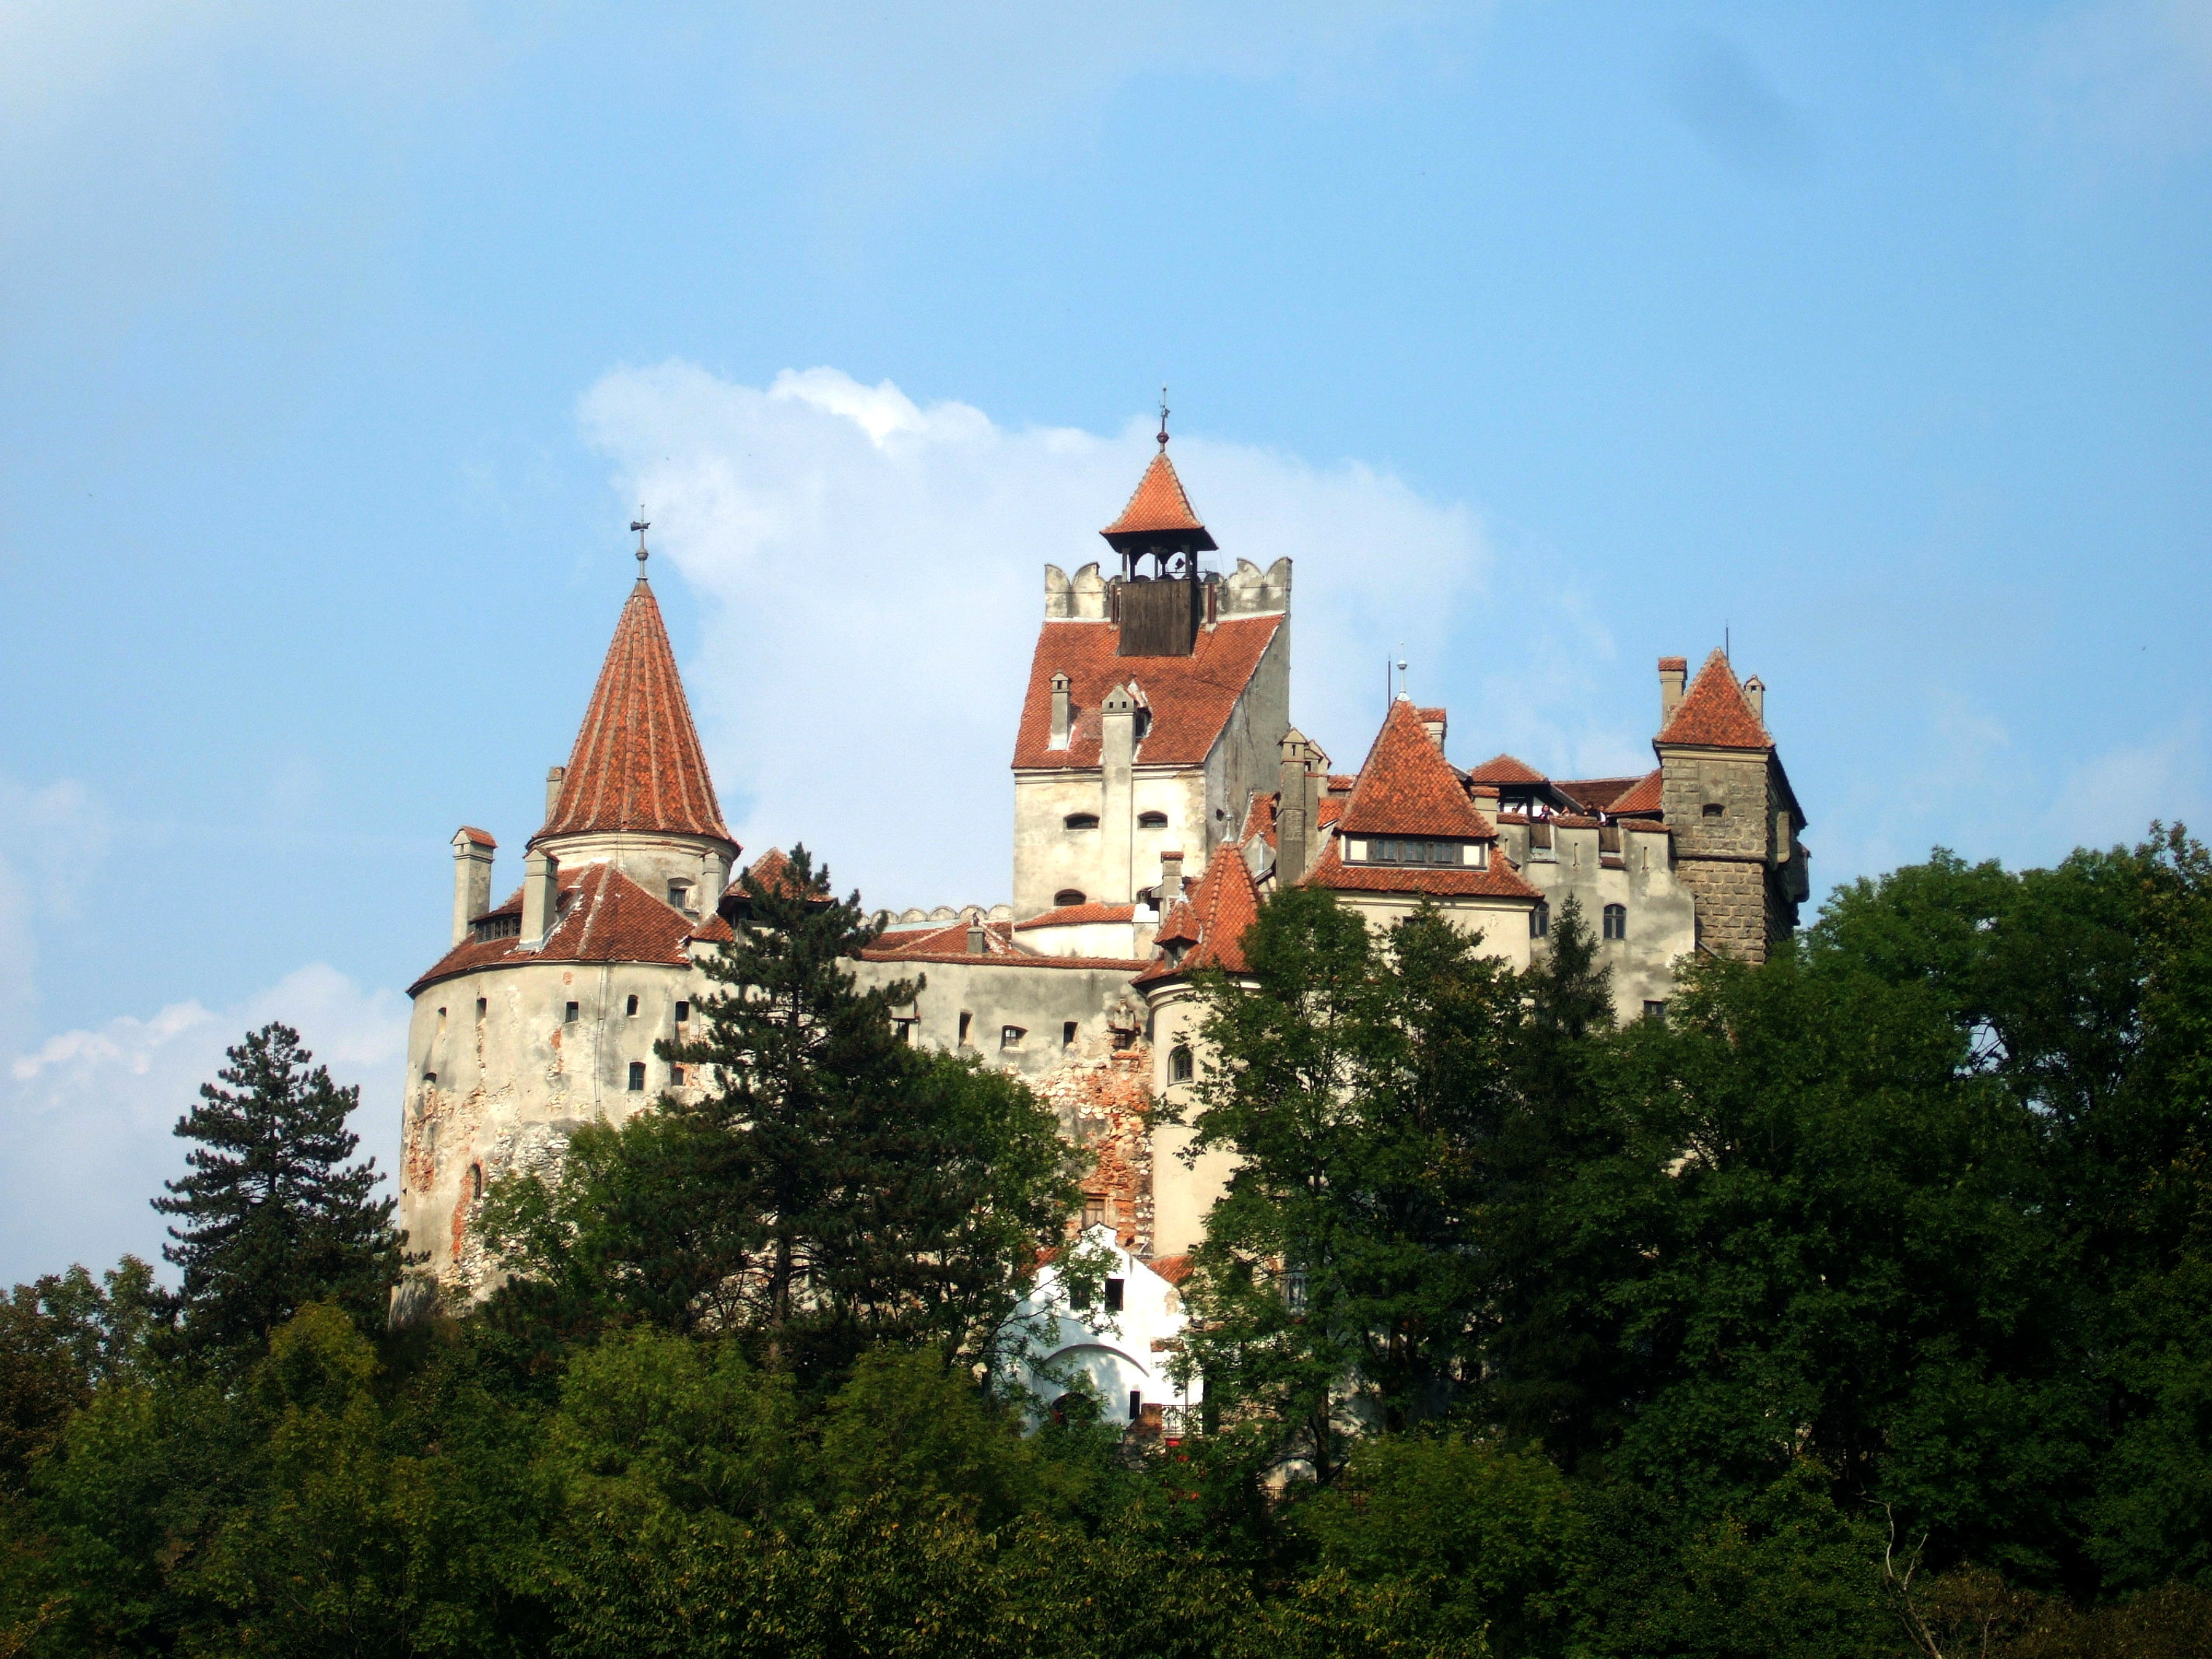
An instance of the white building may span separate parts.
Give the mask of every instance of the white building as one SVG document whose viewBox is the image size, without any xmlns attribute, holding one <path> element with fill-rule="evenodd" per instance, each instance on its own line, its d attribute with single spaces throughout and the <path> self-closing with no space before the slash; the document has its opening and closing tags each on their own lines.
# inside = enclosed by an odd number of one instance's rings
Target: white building
<svg viewBox="0 0 2212 1659">
<path fill-rule="evenodd" d="M 1060 1276 L 1068 1252 L 1056 1253 L 1041 1270 L 1031 1295 L 1016 1316 L 1034 1328 L 1031 1352 L 1015 1376 L 1042 1411 L 1050 1412 L 1072 1391 L 1085 1389 L 1097 1401 L 1103 1421 L 1174 1436 L 1194 1426 L 1195 1407 L 1204 1400 L 1202 1378 L 1179 1386 L 1170 1375 L 1170 1364 L 1188 1322 L 1179 1288 L 1189 1268 L 1187 1256 L 1145 1261 L 1117 1242 L 1114 1228 L 1097 1223 L 1083 1229 L 1069 1246 L 1107 1264 L 1098 1295 L 1076 1298 Z"/>
</svg>

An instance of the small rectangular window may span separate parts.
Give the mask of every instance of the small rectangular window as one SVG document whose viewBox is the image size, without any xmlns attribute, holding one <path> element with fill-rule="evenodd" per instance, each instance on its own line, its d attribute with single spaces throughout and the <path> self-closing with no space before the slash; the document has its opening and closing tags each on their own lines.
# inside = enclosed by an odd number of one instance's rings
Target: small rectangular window
<svg viewBox="0 0 2212 1659">
<path fill-rule="evenodd" d="M 687 1023 L 690 1017 L 691 1004 L 686 1000 L 678 1000 L 675 1005 L 675 1022 L 679 1024 Z"/>
<path fill-rule="evenodd" d="M 1080 1284 L 1070 1285 L 1070 1308 L 1076 1312 L 1087 1312 L 1091 1305 L 1091 1298 L 1087 1286 Z"/>
<path fill-rule="evenodd" d="M 963 1011 L 958 1016 L 957 1042 L 959 1046 L 965 1047 L 969 1045 L 972 1016 L 970 1012 Z"/>
<path fill-rule="evenodd" d="M 1109 1278 L 1104 1282 L 1104 1299 L 1107 1311 L 1118 1313 L 1123 1310 L 1125 1281 L 1119 1278 Z"/>
<path fill-rule="evenodd" d="M 564 1023 L 575 1024 L 580 1017 L 580 1006 L 578 1002 L 571 1000 L 565 1003 Z"/>
<path fill-rule="evenodd" d="M 1107 1200 L 1103 1194 L 1088 1193 L 1084 1196 L 1083 1212 L 1083 1225 L 1086 1227 L 1104 1223 L 1108 1218 Z"/>
<path fill-rule="evenodd" d="M 1128 1403 L 1129 1421 L 1135 1422 L 1140 1419 L 1142 1410 L 1142 1398 L 1141 1390 L 1133 1389 L 1129 1392 Z"/>
<path fill-rule="evenodd" d="M 681 1087 L 686 1083 L 686 1068 L 681 1064 L 672 1065 L 671 1075 L 672 1085 Z"/>
<path fill-rule="evenodd" d="M 626 1012 L 629 1017 L 634 1017 L 639 1012 L 639 999 L 637 995 L 632 994 L 627 998 Z"/>
<path fill-rule="evenodd" d="M 1079 1022 L 1070 1020 L 1063 1024 L 1063 1046 L 1072 1046 L 1078 1041 Z"/>
<path fill-rule="evenodd" d="M 1001 1050 L 1012 1050 L 1019 1048 L 1025 1036 L 1025 1029 L 1012 1025 L 1002 1026 L 1001 1037 Z"/>
<path fill-rule="evenodd" d="M 476 1001 L 476 1017 L 478 1021 L 483 1021 L 488 1014 L 488 999 L 480 996 Z"/>
<path fill-rule="evenodd" d="M 1643 1004 L 1643 1012 L 1645 1018 L 1663 1023 L 1667 1016 L 1668 1003 L 1664 1000 L 1645 1000 Z"/>
<path fill-rule="evenodd" d="M 646 1066 L 641 1062 L 631 1062 L 629 1066 L 628 1076 L 628 1087 L 630 1091 L 643 1091 L 646 1086 Z"/>
</svg>

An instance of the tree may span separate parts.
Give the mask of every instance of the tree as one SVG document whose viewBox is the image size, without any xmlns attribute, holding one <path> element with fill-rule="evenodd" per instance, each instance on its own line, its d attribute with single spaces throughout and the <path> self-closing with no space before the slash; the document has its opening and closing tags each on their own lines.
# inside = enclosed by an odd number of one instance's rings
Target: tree
<svg viewBox="0 0 2212 1659">
<path fill-rule="evenodd" d="M 1516 977 L 1433 907 L 1424 906 L 1377 940 L 1359 916 L 1319 889 L 1291 888 L 1267 900 L 1244 941 L 1250 984 L 1214 975 L 1205 981 L 1201 1042 L 1216 1058 L 1196 1084 L 1192 1156 L 1220 1147 L 1240 1159 L 1197 1252 L 1188 1361 L 1206 1376 L 1209 1403 L 1271 1426 L 1269 1455 L 1305 1457 L 1325 1482 L 1342 1461 L 1347 1399 L 1380 1425 L 1395 1427 L 1446 1412 L 1472 1373 L 1481 1328 L 1484 1270 L 1472 1231 L 1498 1127 L 1506 1113 L 1508 1036 L 1521 1016 Z"/>
<path fill-rule="evenodd" d="M 914 983 L 859 989 L 848 958 L 873 936 L 858 898 L 830 899 L 827 875 L 800 847 L 775 880 L 744 877 L 744 915 L 734 940 L 702 963 L 716 988 L 694 1004 L 700 1037 L 659 1051 L 706 1079 L 705 1097 L 693 1103 L 666 1097 L 621 1127 L 580 1133 L 557 1181 L 513 1177 L 488 1194 L 484 1234 L 516 1279 L 496 1299 L 498 1317 L 562 1320 L 574 1328 L 635 1323 L 737 1337 L 762 1367 L 826 1387 L 872 1344 L 936 1347 L 947 1358 L 989 1361 L 1031 1276 L 1040 1245 L 1056 1239 L 1075 1194 L 1070 1157 L 1051 1115 L 1018 1079 L 969 1060 L 919 1052 L 901 1041 L 891 1016 L 921 988 Z"/>
<path fill-rule="evenodd" d="M 98 1282 L 81 1265 L 15 1286 L 11 1297 L 0 1301 L 0 1491 L 20 1487 L 33 1458 L 50 1445 L 72 1412 L 87 1403 L 98 1384 L 132 1375 L 142 1359 L 155 1295 L 149 1266 L 128 1255 Z"/>
<path fill-rule="evenodd" d="M 394 1200 L 374 1195 L 382 1179 L 373 1159 L 349 1164 L 360 1139 L 344 1126 L 360 1100 L 357 1086 L 339 1087 L 301 1046 L 297 1031 L 273 1022 L 228 1051 L 228 1062 L 174 1133 L 197 1144 L 186 1158 L 191 1171 L 152 1202 L 158 1212 L 181 1218 L 162 1254 L 183 1275 L 177 1302 L 185 1349 L 198 1357 L 236 1360 L 258 1355 L 273 1331 L 311 1302 L 334 1302 L 362 1324 L 380 1322 L 402 1263 L 401 1239 L 392 1225 Z"/>
</svg>

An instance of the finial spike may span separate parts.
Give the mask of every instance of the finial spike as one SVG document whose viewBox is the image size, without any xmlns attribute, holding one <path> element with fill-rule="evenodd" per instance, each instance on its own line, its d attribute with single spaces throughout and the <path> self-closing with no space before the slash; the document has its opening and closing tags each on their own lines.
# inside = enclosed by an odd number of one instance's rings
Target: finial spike
<svg viewBox="0 0 2212 1659">
<path fill-rule="evenodd" d="M 1167 399 L 1168 388 L 1164 385 L 1161 390 L 1160 411 L 1160 425 L 1157 442 L 1164 449 L 1169 442 L 1168 422 L 1170 410 Z"/>
<path fill-rule="evenodd" d="M 631 522 L 629 528 L 640 537 L 635 556 L 640 566 L 640 580 L 644 580 L 646 564 L 648 556 L 645 533 L 650 527 L 650 522 L 644 518 L 645 506 L 641 502 L 638 518 Z"/>
</svg>

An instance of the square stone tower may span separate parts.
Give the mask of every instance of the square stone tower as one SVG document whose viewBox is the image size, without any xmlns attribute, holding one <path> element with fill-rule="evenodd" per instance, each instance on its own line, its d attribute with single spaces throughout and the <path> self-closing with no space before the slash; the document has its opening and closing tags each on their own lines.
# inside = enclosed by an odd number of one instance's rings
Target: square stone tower
<svg viewBox="0 0 2212 1659">
<path fill-rule="evenodd" d="M 1723 652 L 1714 651 L 1685 692 L 1686 658 L 1661 658 L 1662 726 L 1654 745 L 1661 763 L 1662 816 L 1673 840 L 1677 876 L 1695 896 L 1698 944 L 1705 949 L 1752 963 L 1764 962 L 1770 945 L 1794 931 L 1800 905 L 1810 894 L 1806 849 L 1799 837 L 1806 823 L 1763 720 L 1764 685 L 1756 677 L 1739 684 Z"/>
</svg>

